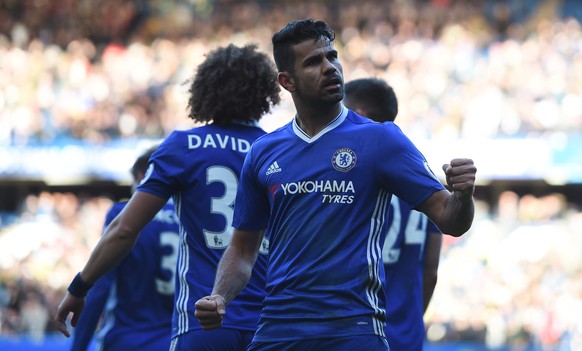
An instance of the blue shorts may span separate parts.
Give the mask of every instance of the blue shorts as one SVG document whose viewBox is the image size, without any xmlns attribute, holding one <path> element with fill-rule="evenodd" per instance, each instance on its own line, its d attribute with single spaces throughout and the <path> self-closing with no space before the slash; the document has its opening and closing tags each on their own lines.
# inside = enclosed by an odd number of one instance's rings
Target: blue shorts
<svg viewBox="0 0 582 351">
<path fill-rule="evenodd" d="M 357 335 L 355 336 L 338 337 L 332 338 L 314 339 L 271 342 L 252 342 L 247 349 L 247 351 L 325 351 L 329 350 L 338 351 L 353 351 L 357 350 L 376 351 L 390 351 L 387 340 L 376 335 Z"/>
<path fill-rule="evenodd" d="M 252 340 L 255 331 L 244 331 L 232 329 L 219 328 L 212 330 L 194 330 L 178 336 L 172 339 L 170 351 L 244 351 Z"/>
</svg>

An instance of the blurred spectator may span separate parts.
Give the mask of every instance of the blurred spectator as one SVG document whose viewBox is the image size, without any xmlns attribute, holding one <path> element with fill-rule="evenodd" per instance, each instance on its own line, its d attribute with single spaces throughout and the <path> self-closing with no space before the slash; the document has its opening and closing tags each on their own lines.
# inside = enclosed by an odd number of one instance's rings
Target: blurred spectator
<svg viewBox="0 0 582 351">
<path fill-rule="evenodd" d="M 25 295 L 20 308 L 21 326 L 21 330 L 34 341 L 40 342 L 43 340 L 48 322 L 49 314 L 47 303 L 44 300 L 40 291 L 34 290 L 30 287 L 26 287 Z"/>
<path fill-rule="evenodd" d="M 159 2 L 102 0 L 90 2 L 59 0 L 50 2 L 9 1 L 0 6 L 0 18 L 7 19 L 0 28 L 0 145 L 20 145 L 66 143 L 74 139 L 97 144 L 121 137 L 162 137 L 171 129 L 187 126 L 181 107 L 184 97 L 182 84 L 190 74 L 183 68 L 195 66 L 211 48 L 229 42 L 256 42 L 267 51 L 271 32 L 290 17 L 323 17 L 338 30 L 338 43 L 347 80 L 372 75 L 387 79 L 395 86 L 402 105 L 400 124 L 412 137 L 457 138 L 483 138 L 580 131 L 582 125 L 581 70 L 582 62 L 582 28 L 574 17 L 561 17 L 560 5 L 573 16 L 582 10 L 582 2 L 552 2 L 507 0 L 398 2 L 368 1 L 361 4 L 342 0 L 339 13 L 321 2 L 296 1 L 267 3 L 234 1 Z M 289 105 L 283 104 L 276 114 L 282 125 L 292 114 Z M 117 16 L 107 16 L 114 9 Z"/>
</svg>

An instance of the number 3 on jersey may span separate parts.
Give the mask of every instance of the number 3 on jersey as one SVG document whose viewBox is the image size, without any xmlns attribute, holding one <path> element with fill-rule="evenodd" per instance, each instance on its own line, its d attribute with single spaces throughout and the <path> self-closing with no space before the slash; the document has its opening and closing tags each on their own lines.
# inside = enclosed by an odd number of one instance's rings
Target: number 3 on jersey
<svg viewBox="0 0 582 351">
<path fill-rule="evenodd" d="M 207 185 L 215 182 L 219 182 L 223 184 L 225 189 L 223 195 L 219 197 L 212 197 L 210 205 L 210 213 L 224 216 L 225 220 L 225 226 L 221 231 L 213 232 L 203 228 L 203 231 L 207 246 L 214 249 L 225 249 L 230 243 L 232 237 L 233 229 L 232 225 L 234 209 L 234 203 L 236 196 L 238 181 L 236 174 L 229 168 L 222 166 L 212 166 L 207 169 Z M 261 246 L 260 252 L 264 254 L 268 253 L 268 242 L 265 237 Z"/>
<path fill-rule="evenodd" d="M 169 253 L 161 255 L 160 263 L 161 269 L 171 272 L 171 274 L 156 278 L 155 282 L 157 291 L 161 294 L 166 295 L 173 295 L 175 290 L 175 274 L 178 256 L 179 234 L 175 232 L 167 231 L 161 233 L 159 238 L 161 247 L 169 247 Z"/>
</svg>

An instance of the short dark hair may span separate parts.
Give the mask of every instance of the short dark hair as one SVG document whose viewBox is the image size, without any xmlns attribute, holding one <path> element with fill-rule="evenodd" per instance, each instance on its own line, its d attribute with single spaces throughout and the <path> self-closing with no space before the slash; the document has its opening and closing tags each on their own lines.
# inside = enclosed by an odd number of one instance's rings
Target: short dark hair
<svg viewBox="0 0 582 351">
<path fill-rule="evenodd" d="M 302 42 L 310 39 L 314 41 L 324 38 L 331 42 L 335 41 L 335 33 L 324 21 L 307 18 L 309 19 L 295 20 L 290 22 L 272 36 L 273 52 L 274 58 L 277 68 L 280 72 L 285 71 L 292 72 L 295 58 L 294 53 L 291 47 Z"/>
<path fill-rule="evenodd" d="M 158 149 L 159 145 L 155 144 L 157 145 L 152 146 L 142 153 L 136 160 L 130 170 L 135 182 L 140 176 L 140 172 L 142 176 L 146 173 L 148 164 L 149 164 L 149 160 L 152 154 Z"/>
<path fill-rule="evenodd" d="M 398 113 L 398 102 L 393 88 L 384 80 L 376 78 L 363 78 L 350 81 L 345 84 L 344 91 L 345 91 L 344 104 L 347 107 L 354 110 L 359 109 L 365 111 L 365 116 L 379 122 L 394 121 Z"/>
<path fill-rule="evenodd" d="M 188 106 L 189 113 L 188 117 L 195 121 L 207 123 L 213 121 L 220 124 L 226 124 L 233 120 L 240 120 L 245 121 L 258 120 L 265 114 L 271 111 L 272 106 L 277 105 L 280 101 L 280 88 L 277 78 L 277 72 L 272 61 L 266 54 L 258 52 L 255 43 L 240 47 L 231 44 L 225 47 L 217 48 L 209 53 L 203 63 L 199 65 L 197 74 L 190 82 Z"/>
</svg>

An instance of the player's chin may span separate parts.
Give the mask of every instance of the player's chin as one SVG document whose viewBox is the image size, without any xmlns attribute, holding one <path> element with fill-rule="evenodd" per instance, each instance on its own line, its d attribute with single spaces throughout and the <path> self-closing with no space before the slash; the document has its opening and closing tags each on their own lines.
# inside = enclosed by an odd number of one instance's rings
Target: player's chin
<svg viewBox="0 0 582 351">
<path fill-rule="evenodd" d="M 342 101 L 344 97 L 343 91 L 340 89 L 341 90 L 333 91 L 327 91 L 327 93 L 325 97 L 324 96 L 324 100 L 331 104 L 334 104 Z"/>
</svg>

